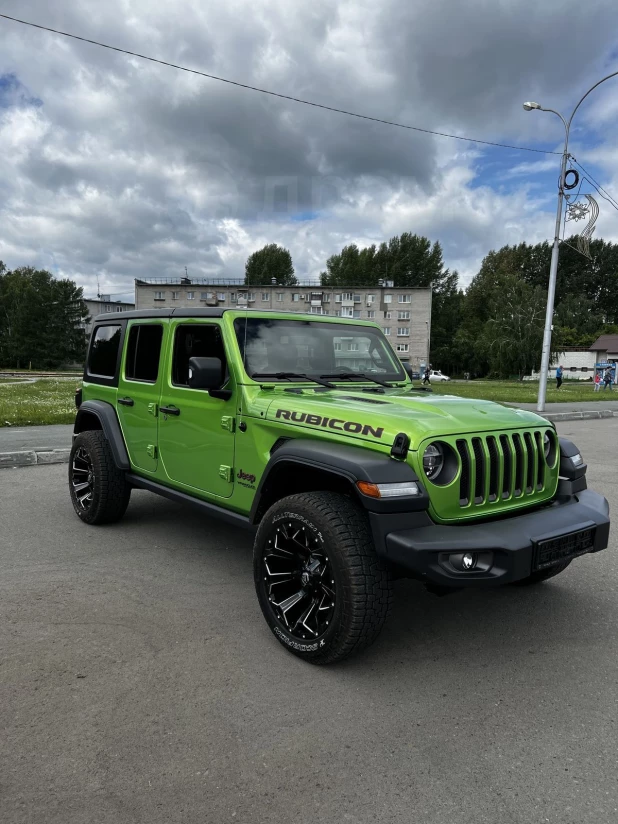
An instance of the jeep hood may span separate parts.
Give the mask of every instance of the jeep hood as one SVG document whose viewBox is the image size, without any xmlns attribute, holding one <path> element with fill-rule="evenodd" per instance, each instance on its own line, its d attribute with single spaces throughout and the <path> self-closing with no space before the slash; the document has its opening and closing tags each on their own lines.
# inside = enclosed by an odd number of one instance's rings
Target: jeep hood
<svg viewBox="0 0 618 824">
<path fill-rule="evenodd" d="M 421 442 L 429 437 L 498 431 L 548 425 L 547 421 L 534 413 L 507 407 L 488 401 L 399 389 L 385 390 L 384 394 L 363 391 L 357 387 L 343 387 L 330 391 L 308 389 L 285 391 L 277 387 L 274 393 L 268 392 L 269 403 L 265 416 L 267 420 L 286 422 L 302 428 L 333 432 L 390 445 L 397 433 L 404 432 L 410 436 L 410 448 L 416 450 Z"/>
</svg>

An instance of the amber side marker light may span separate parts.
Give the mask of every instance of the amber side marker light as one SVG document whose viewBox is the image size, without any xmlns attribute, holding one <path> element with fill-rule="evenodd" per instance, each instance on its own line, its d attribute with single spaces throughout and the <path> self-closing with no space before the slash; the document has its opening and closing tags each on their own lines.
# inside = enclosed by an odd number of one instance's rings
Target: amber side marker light
<svg viewBox="0 0 618 824">
<path fill-rule="evenodd" d="M 398 497 L 419 496 L 421 492 L 419 485 L 413 481 L 398 483 L 376 484 L 365 481 L 357 481 L 357 488 L 365 495 L 372 498 L 391 498 Z"/>
</svg>

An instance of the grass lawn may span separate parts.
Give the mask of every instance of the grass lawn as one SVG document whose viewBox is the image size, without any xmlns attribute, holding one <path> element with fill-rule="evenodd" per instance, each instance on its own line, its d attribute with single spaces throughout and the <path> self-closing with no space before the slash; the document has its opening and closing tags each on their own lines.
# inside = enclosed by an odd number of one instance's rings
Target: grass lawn
<svg viewBox="0 0 618 824">
<path fill-rule="evenodd" d="M 75 414 L 74 397 L 77 381 L 73 379 L 66 380 L 50 379 L 43 379 L 36 382 L 10 386 L 0 386 L 0 427 L 13 426 L 55 424 L 71 424 L 74 420 Z"/>
<path fill-rule="evenodd" d="M 538 382 L 499 381 L 457 382 L 451 382 L 442 383 L 436 382 L 432 384 L 433 393 L 449 394 L 465 397 L 483 399 L 501 402 L 526 403 L 533 403 L 537 401 L 538 387 Z M 546 401 L 567 403 L 576 402 L 618 400 L 618 392 L 615 387 L 612 391 L 602 389 L 598 392 L 594 392 L 592 382 L 565 381 L 560 390 L 555 390 L 555 381 L 551 381 L 548 385 Z"/>
</svg>

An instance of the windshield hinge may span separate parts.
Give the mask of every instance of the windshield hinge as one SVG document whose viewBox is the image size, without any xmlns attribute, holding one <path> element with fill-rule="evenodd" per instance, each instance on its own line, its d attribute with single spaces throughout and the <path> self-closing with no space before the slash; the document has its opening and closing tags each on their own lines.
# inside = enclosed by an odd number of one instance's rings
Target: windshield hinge
<svg viewBox="0 0 618 824">
<path fill-rule="evenodd" d="M 221 427 L 231 432 L 233 432 L 235 428 L 235 418 L 232 416 L 221 416 Z"/>
<path fill-rule="evenodd" d="M 219 476 L 228 482 L 232 482 L 232 467 L 224 465 L 220 465 L 219 470 Z"/>
</svg>

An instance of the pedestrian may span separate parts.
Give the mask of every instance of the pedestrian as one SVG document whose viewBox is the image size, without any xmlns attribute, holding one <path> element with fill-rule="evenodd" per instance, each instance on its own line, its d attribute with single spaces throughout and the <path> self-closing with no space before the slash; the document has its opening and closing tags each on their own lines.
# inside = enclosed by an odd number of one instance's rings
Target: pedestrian
<svg viewBox="0 0 618 824">
<path fill-rule="evenodd" d="M 594 391 L 596 392 L 600 391 L 600 389 L 601 377 L 599 372 L 595 372 L 594 381 Z"/>
<path fill-rule="evenodd" d="M 422 384 L 425 385 L 430 385 L 430 371 L 429 367 L 426 367 L 424 371 L 423 376 Z"/>
<path fill-rule="evenodd" d="M 610 368 L 606 368 L 603 379 L 604 386 L 604 390 L 608 389 L 612 392 L 612 372 Z"/>
<path fill-rule="evenodd" d="M 556 371 L 556 387 L 557 391 L 561 387 L 563 379 L 563 368 L 560 364 Z"/>
</svg>

